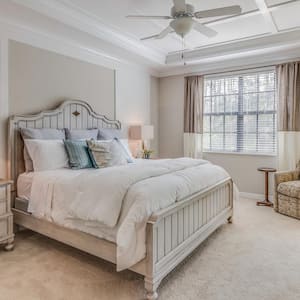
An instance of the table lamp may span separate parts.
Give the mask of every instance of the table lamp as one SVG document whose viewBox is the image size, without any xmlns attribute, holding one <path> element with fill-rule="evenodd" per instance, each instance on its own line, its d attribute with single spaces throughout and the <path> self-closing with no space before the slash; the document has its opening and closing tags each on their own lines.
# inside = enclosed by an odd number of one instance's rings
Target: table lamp
<svg viewBox="0 0 300 300">
<path fill-rule="evenodd" d="M 134 125 L 136 126 L 131 126 L 129 130 L 129 138 L 133 140 L 141 140 L 142 142 L 142 149 L 144 152 L 145 148 L 145 141 L 153 139 L 154 135 L 154 129 L 152 125 Z"/>
</svg>

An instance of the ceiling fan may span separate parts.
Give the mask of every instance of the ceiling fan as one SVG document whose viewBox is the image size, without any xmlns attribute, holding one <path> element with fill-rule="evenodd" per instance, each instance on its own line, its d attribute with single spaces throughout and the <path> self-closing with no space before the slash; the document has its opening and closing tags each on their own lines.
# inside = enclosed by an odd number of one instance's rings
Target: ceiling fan
<svg viewBox="0 0 300 300">
<path fill-rule="evenodd" d="M 140 40 L 155 39 L 162 39 L 170 33 L 175 31 L 177 34 L 183 38 L 186 35 L 193 29 L 208 37 L 214 37 L 217 33 L 216 31 L 198 22 L 195 18 L 198 19 L 230 15 L 241 14 L 241 7 L 238 5 L 229 6 L 225 7 L 202 11 L 195 12 L 194 6 L 185 2 L 185 0 L 173 0 L 174 5 L 171 9 L 171 16 L 159 16 L 137 15 L 128 15 L 127 18 L 136 19 L 161 19 L 172 20 L 169 25 L 163 31 L 158 34 L 143 38 Z"/>
</svg>

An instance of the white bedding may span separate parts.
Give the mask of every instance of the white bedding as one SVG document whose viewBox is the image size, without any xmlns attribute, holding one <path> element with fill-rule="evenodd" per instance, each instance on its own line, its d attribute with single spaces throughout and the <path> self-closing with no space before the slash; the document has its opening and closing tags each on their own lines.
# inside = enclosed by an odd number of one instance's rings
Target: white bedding
<svg viewBox="0 0 300 300">
<path fill-rule="evenodd" d="M 29 207 L 34 216 L 50 220 L 67 227 L 78 229 L 83 231 L 117 243 L 117 269 L 122 270 L 135 264 L 145 256 L 145 229 L 147 220 L 152 213 L 183 199 L 187 196 L 206 188 L 229 177 L 226 171 L 220 167 L 203 160 L 196 160 L 185 158 L 170 160 L 153 160 L 121 166 L 102 169 L 93 169 L 77 170 L 63 169 L 52 171 L 34 172 Z"/>
<path fill-rule="evenodd" d="M 29 173 L 24 173 L 19 175 L 18 179 L 17 184 L 18 197 L 28 200 L 30 199 L 32 183 L 33 181 L 33 177 L 34 173 L 32 172 L 27 172 Z"/>
</svg>

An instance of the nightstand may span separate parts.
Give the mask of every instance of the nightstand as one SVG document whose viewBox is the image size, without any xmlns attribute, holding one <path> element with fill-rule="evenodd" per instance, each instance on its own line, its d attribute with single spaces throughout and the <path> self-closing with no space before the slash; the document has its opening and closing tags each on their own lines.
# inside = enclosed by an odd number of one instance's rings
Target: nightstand
<svg viewBox="0 0 300 300">
<path fill-rule="evenodd" d="M 11 211 L 11 186 L 12 182 L 7 180 L 1 180 L 0 178 L 0 244 L 5 244 L 4 250 L 9 251 L 13 250 L 14 246 L 13 220 L 13 215 Z"/>
</svg>

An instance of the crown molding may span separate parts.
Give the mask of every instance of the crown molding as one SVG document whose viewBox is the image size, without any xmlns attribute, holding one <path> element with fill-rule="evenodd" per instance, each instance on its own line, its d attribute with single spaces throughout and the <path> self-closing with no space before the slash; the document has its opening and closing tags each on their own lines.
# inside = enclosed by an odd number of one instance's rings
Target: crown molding
<svg viewBox="0 0 300 300">
<path fill-rule="evenodd" d="M 299 28 L 289 31 L 232 41 L 201 47 L 185 52 L 186 67 L 182 65 L 181 53 L 177 52 L 168 54 L 166 60 L 163 54 L 152 49 L 135 39 L 123 35 L 102 23 L 102 20 L 75 7 L 67 0 L 36 1 L 32 0 L 10 0 L 15 6 L 23 9 L 20 13 L 25 14 L 26 10 L 41 16 L 49 17 L 52 22 L 57 21 L 74 29 L 79 38 L 76 42 L 64 37 L 58 32 L 51 31 L 45 32 L 44 28 L 36 25 L 29 28 L 20 23 L 16 17 L 10 20 L 8 15 L 4 21 L 18 26 L 17 40 L 32 44 L 42 48 L 51 43 L 51 49 L 64 54 L 78 56 L 75 52 L 81 51 L 80 57 L 85 60 L 100 61 L 104 65 L 117 66 L 123 64 L 131 64 L 138 68 L 146 68 L 154 76 L 161 77 L 186 74 L 205 74 L 218 71 L 222 71 L 255 66 L 260 66 L 298 59 L 300 55 L 300 32 Z M 98 41 L 98 45 L 85 43 L 93 38 Z M 217 20 L 213 22 L 227 22 L 227 18 L 223 20 Z M 87 38 L 81 38 L 85 33 Z M 274 6 L 272 10 L 278 8 Z M 249 13 L 259 13 L 255 11 Z M 289 1 L 292 3 L 297 1 Z"/>
<path fill-rule="evenodd" d="M 189 51 L 184 51 L 184 60 L 187 62 L 194 63 L 203 61 L 203 59 L 211 58 L 212 59 L 223 56 L 236 54 L 238 55 L 244 52 L 249 52 L 254 51 L 261 50 L 265 49 L 267 51 L 279 46 L 286 46 L 290 45 L 292 47 L 293 44 L 300 42 L 300 29 L 296 29 L 298 30 L 293 30 L 265 36 L 248 39 L 240 40 L 235 42 L 231 42 L 221 43 L 213 46 L 207 47 L 203 47 L 199 48 Z M 166 59 L 166 64 L 182 64 L 182 53 L 175 52 L 168 55 Z"/>
<path fill-rule="evenodd" d="M 64 23 L 65 24 L 73 27 L 79 30 L 109 42 L 112 44 L 127 50 L 135 54 L 144 58 L 148 64 L 151 63 L 158 67 L 164 65 L 165 61 L 165 54 L 146 46 L 140 41 L 135 38 L 127 36 L 110 27 L 99 18 L 79 8 L 68 1 L 51 0 L 51 1 L 20 0 L 11 0 L 12 2 L 26 7 L 37 12 Z"/>
<path fill-rule="evenodd" d="M 250 51 L 246 51 L 238 54 L 231 54 L 209 58 L 205 58 L 201 60 L 197 60 L 197 63 L 178 66 L 170 66 L 163 69 L 158 73 L 158 77 L 178 76 L 179 75 L 185 76 L 202 74 L 206 75 L 214 73 L 220 73 L 234 71 L 242 69 L 261 67 L 270 66 L 291 61 L 300 60 L 300 42 L 290 45 L 281 45 L 269 49 Z"/>
<path fill-rule="evenodd" d="M 118 70 L 125 67 L 148 73 L 153 76 L 159 77 L 156 69 L 150 67 L 145 65 L 137 64 L 108 53 L 98 48 L 93 48 L 77 41 L 69 40 L 56 34 L 47 32 L 43 30 L 37 30 L 37 28 L 32 28 L 16 22 L 8 18 L 4 18 L 0 13 L 0 42 L 1 46 L 8 43 L 9 40 L 11 40 L 27 44 L 31 46 L 43 49 L 84 61 L 112 69 Z"/>
</svg>

